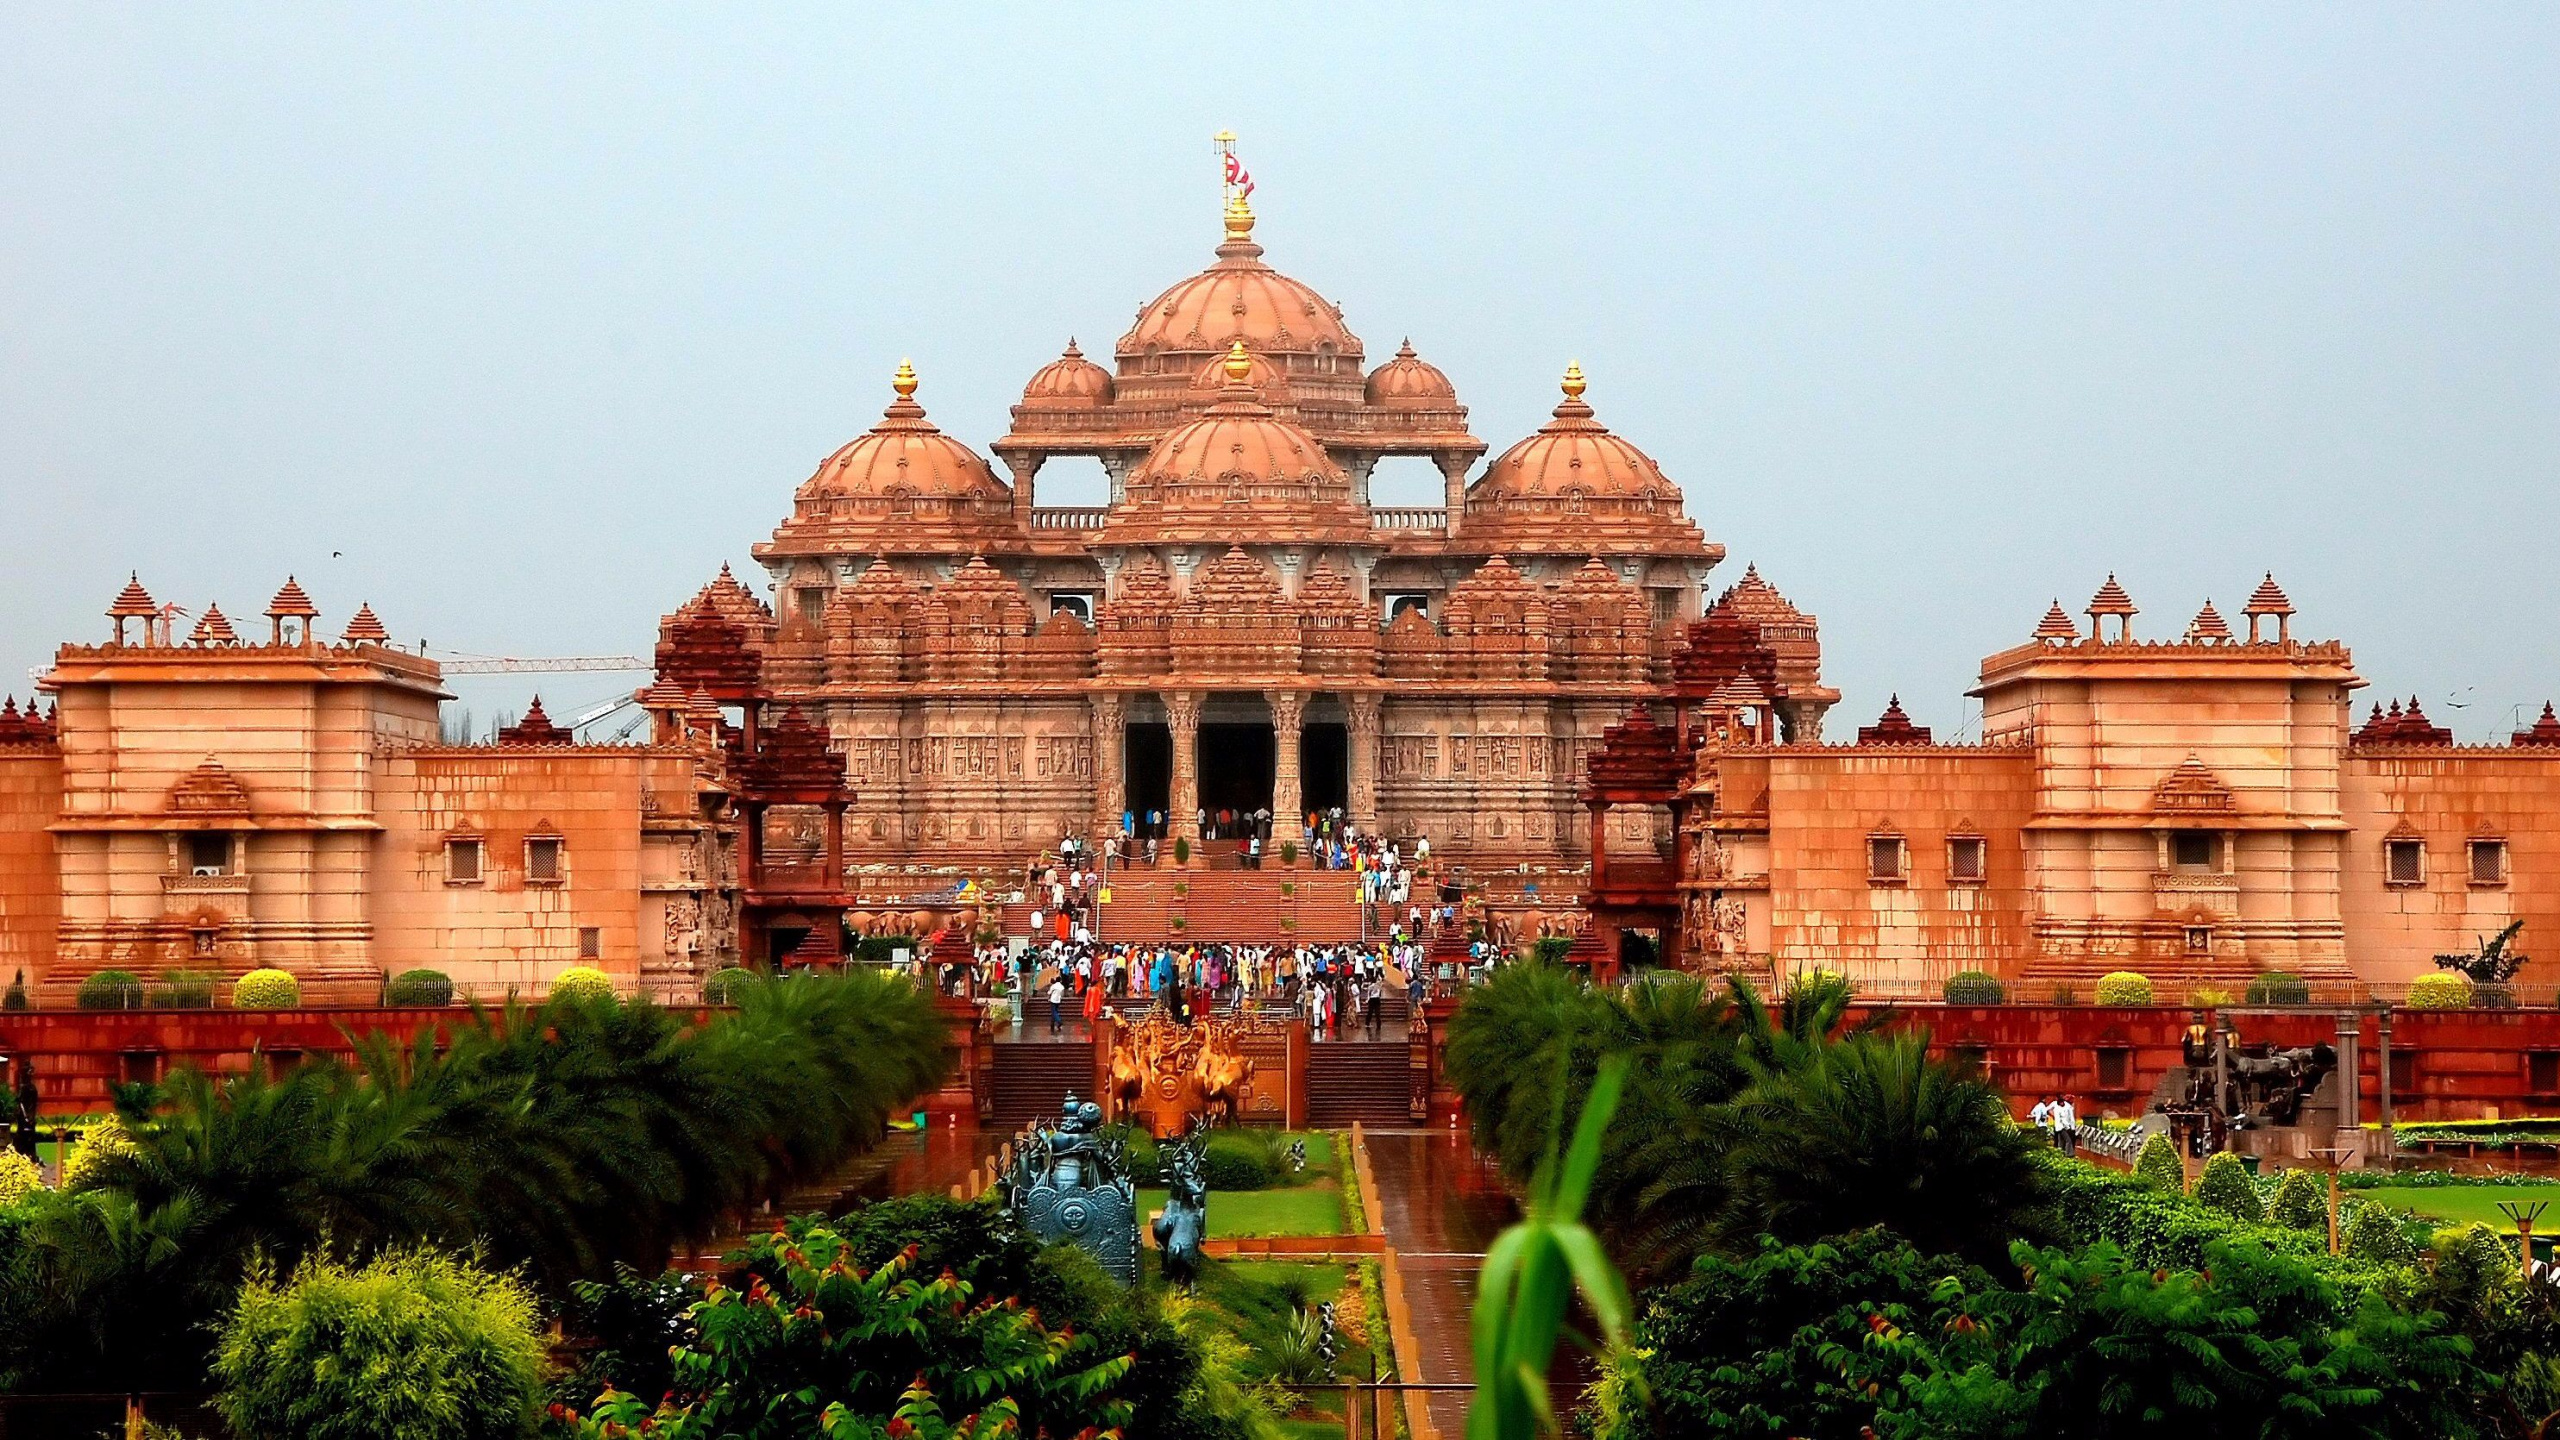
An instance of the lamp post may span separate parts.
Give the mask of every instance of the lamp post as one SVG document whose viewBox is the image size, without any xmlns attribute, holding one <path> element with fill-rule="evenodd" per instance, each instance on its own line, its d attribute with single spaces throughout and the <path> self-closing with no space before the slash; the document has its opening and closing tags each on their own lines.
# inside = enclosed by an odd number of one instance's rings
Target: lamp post
<svg viewBox="0 0 2560 1440">
<path fill-rule="evenodd" d="M 2353 1148 L 2340 1146 L 2309 1150 L 2305 1153 L 2320 1162 L 2327 1175 L 2327 1229 L 2329 1254 L 2340 1254 L 2339 1210 L 2340 1206 L 2339 1171 L 2345 1158 L 2354 1153 Z"/>
<path fill-rule="evenodd" d="M 2537 1201 L 2529 1204 L 2510 1201 L 2498 1201 L 2497 1206 L 2516 1226 L 2519 1236 L 2521 1275 L 2529 1284 L 2532 1277 L 2531 1239 L 2535 1223 L 2546 1208 L 2548 1202 Z"/>
</svg>

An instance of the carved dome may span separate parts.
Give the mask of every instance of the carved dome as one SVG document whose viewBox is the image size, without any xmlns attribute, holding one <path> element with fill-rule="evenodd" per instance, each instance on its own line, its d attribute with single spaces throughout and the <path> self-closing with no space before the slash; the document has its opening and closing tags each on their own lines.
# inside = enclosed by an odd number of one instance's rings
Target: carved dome
<svg viewBox="0 0 2560 1440">
<path fill-rule="evenodd" d="M 944 434 L 926 418 L 924 409 L 912 399 L 918 383 L 912 367 L 903 362 L 893 381 L 896 396 L 877 425 L 827 458 L 797 493 L 801 501 L 885 497 L 896 495 L 975 498 L 1010 506 L 1009 490 L 998 480 L 988 462 L 963 443 Z"/>
<path fill-rule="evenodd" d="M 1366 398 L 1370 404 L 1391 407 L 1447 408 L 1456 402 L 1455 388 L 1441 369 L 1420 359 L 1407 338 L 1393 358 L 1370 373 L 1366 383 Z"/>
<path fill-rule="evenodd" d="M 1219 260 L 1206 270 L 1174 285 L 1140 310 L 1130 330 L 1119 341 L 1116 354 L 1126 361 L 1157 352 L 1206 352 L 1224 349 L 1239 340 L 1252 350 L 1266 355 L 1331 353 L 1357 360 L 1366 354 L 1361 341 L 1344 326 L 1339 308 L 1305 285 L 1262 262 L 1262 248 L 1251 239 L 1252 213 L 1239 202 L 1226 212 L 1227 240 L 1218 247 Z"/>
<path fill-rule="evenodd" d="M 1497 457 L 1468 489 L 1463 533 L 1474 530 L 1476 541 L 1550 553 L 1628 553 L 1651 550 L 1668 557 L 1718 557 L 1722 548 L 1707 545 L 1696 526 L 1687 519 L 1680 490 L 1642 450 L 1603 427 L 1582 397 L 1587 384 L 1578 365 L 1570 366 L 1561 382 L 1564 395 L 1550 422 Z"/>
<path fill-rule="evenodd" d="M 1028 408 L 1094 408 L 1108 405 L 1114 397 L 1114 384 L 1110 373 L 1084 356 L 1072 338 L 1060 358 L 1039 369 L 1026 386 L 1021 401 Z"/>
<path fill-rule="evenodd" d="M 1274 414 L 1250 386 L 1255 360 L 1237 340 L 1221 363 L 1226 381 L 1217 404 L 1163 436 L 1127 474 L 1122 501 L 1113 506 L 1105 528 L 1108 543 L 1234 542 L 1239 539 L 1284 539 L 1309 543 L 1365 542 L 1369 536 L 1368 514 L 1352 501 L 1349 477 L 1310 432 Z"/>
</svg>

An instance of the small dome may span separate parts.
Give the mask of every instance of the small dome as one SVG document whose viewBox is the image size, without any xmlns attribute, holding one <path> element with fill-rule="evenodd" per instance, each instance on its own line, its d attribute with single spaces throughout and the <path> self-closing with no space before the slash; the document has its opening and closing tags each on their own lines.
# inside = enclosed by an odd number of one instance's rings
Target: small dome
<svg viewBox="0 0 2560 1440">
<path fill-rule="evenodd" d="M 1072 338 L 1060 358 L 1040 368 L 1025 387 L 1021 403 L 1032 408 L 1092 408 L 1110 404 L 1114 396 L 1114 383 L 1110 373 L 1084 356 Z"/>
<path fill-rule="evenodd" d="M 1009 504 L 1010 491 L 998 480 L 988 462 L 966 445 L 944 434 L 926 418 L 924 409 L 912 397 L 919 383 L 911 366 L 903 361 L 892 383 L 897 394 L 878 425 L 832 454 L 798 490 L 799 500 L 853 499 L 892 496 L 980 499 L 995 504 Z"/>
<path fill-rule="evenodd" d="M 1407 338 L 1393 358 L 1370 373 L 1366 383 L 1366 398 L 1371 405 L 1401 408 L 1439 408 L 1456 404 L 1455 388 L 1441 369 L 1420 359 Z"/>
<path fill-rule="evenodd" d="M 1236 340 L 1264 354 L 1312 354 L 1324 349 L 1356 360 L 1365 354 L 1362 342 L 1345 327 L 1338 308 L 1304 284 L 1274 270 L 1262 261 L 1262 247 L 1251 239 L 1252 213 L 1240 203 L 1231 206 L 1227 218 L 1227 240 L 1218 247 L 1219 260 L 1210 268 L 1174 285 L 1143 308 L 1116 348 L 1120 358 L 1138 358 L 1150 351 L 1195 352 L 1223 349 Z"/>
<path fill-rule="evenodd" d="M 1678 491 L 1649 456 L 1596 421 L 1594 409 L 1581 399 L 1587 384 L 1578 365 L 1569 367 L 1561 384 L 1565 398 L 1554 410 L 1550 423 L 1504 452 L 1490 464 L 1476 486 L 1485 498 L 1558 496 L 1575 493 L 1626 498 L 1643 497 L 1679 503 Z"/>
<path fill-rule="evenodd" d="M 1250 385 L 1256 361 L 1237 340 L 1214 368 L 1225 377 L 1218 401 L 1198 417 L 1165 434 L 1128 473 L 1123 496 L 1106 519 L 1105 536 L 1113 544 L 1290 539 L 1300 543 L 1345 543 L 1369 539 L 1369 514 L 1353 502 L 1349 478 L 1312 433 L 1276 416 Z"/>
</svg>

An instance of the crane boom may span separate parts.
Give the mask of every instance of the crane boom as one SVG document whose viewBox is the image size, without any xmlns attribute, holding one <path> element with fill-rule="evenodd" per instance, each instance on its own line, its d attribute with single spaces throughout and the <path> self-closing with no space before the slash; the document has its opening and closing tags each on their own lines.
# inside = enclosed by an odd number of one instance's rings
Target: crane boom
<svg viewBox="0 0 2560 1440">
<path fill-rule="evenodd" d="M 436 660 L 446 675 L 473 674 L 556 673 L 591 671 L 616 672 L 637 672 L 650 670 L 653 664 L 644 658 L 625 656 L 549 657 L 490 657 L 470 656 Z"/>
</svg>

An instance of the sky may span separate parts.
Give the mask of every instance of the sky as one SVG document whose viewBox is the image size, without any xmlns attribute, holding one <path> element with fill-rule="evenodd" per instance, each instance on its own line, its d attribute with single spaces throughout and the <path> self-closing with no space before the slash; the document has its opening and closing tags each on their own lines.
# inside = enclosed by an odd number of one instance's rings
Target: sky
<svg viewBox="0 0 2560 1440">
<path fill-rule="evenodd" d="M 2053 599 L 2076 612 L 2111 571 L 2143 607 L 2136 634 L 2174 636 L 2207 597 L 2229 616 L 2270 569 L 2298 605 L 2297 635 L 2346 640 L 2376 695 L 2417 695 L 2466 741 L 2497 739 L 2560 693 L 2560 9 L 2525 6 L 1565 7 L 135 6 L 0 3 L 0 684 L 20 692 L 59 642 L 103 637 L 103 610 L 133 570 L 159 599 L 251 617 L 292 572 L 336 626 L 368 601 L 404 644 L 519 656 L 648 654 L 657 618 L 772 530 L 819 459 L 875 421 L 903 357 L 935 422 L 983 449 L 1031 373 L 1073 336 L 1103 352 L 1149 297 L 1208 263 L 1220 229 L 1212 133 L 1237 132 L 1270 262 L 1336 300 L 1377 361 L 1407 337 L 1451 378 L 1496 451 L 1544 422 L 1566 362 L 1582 363 L 1600 419 L 1658 459 L 1727 558 L 1717 589 L 1751 563 L 1821 622 L 1826 675 L 1858 722 L 1896 693 L 1918 721 L 1964 735 L 1979 658 L 2023 639 Z M 568 674 L 457 686 L 473 704 L 577 710 L 630 679 Z"/>
</svg>

